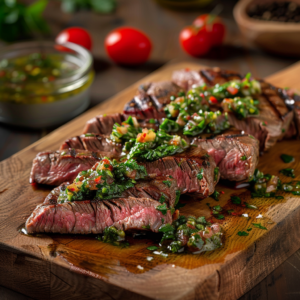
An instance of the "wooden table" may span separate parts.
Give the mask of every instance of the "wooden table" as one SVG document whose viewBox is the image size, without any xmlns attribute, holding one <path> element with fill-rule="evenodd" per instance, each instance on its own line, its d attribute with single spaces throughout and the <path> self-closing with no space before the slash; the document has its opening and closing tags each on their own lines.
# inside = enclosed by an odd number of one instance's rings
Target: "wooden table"
<svg viewBox="0 0 300 300">
<path fill-rule="evenodd" d="M 232 11 L 235 1 L 226 1 L 226 6 L 221 14 L 228 28 L 228 33 L 226 39 L 226 44 L 223 48 L 214 50 L 206 57 L 198 60 L 188 57 L 180 48 L 178 41 L 178 32 L 184 26 L 190 23 L 199 13 L 208 12 L 211 8 L 195 12 L 176 12 L 158 6 L 154 1 L 146 0 L 125 0 L 118 1 L 119 5 L 115 14 L 107 16 L 101 16 L 85 12 L 79 13 L 75 16 L 63 14 L 57 7 L 57 3 L 51 2 L 45 15 L 51 24 L 54 36 L 64 27 L 71 26 L 85 26 L 93 34 L 96 77 L 92 88 L 91 99 L 91 106 L 95 105 L 127 87 L 169 61 L 173 62 L 183 60 L 196 61 L 204 65 L 213 66 L 219 66 L 226 69 L 230 69 L 244 73 L 249 71 L 255 76 L 264 77 L 284 68 L 297 61 L 296 58 L 279 57 L 267 54 L 249 44 L 240 34 L 232 16 Z M 108 60 L 103 47 L 103 41 L 106 34 L 115 27 L 127 25 L 137 27 L 145 31 L 151 37 L 154 47 L 150 60 L 143 66 L 132 68 L 123 68 L 115 65 Z M 300 268 L 300 251 L 298 251 L 260 283 L 240 299 L 246 300 L 255 299 L 287 299 L 291 300 L 300 298 L 299 276 Z M 16 128 L 1 124 L 0 129 L 1 142 L 0 151 L 0 160 L 7 158 L 40 138 L 52 130 L 46 129 L 35 131 L 21 128 Z M 29 299 L 29 298 L 4 288 L 0 286 L 0 299 Z"/>
</svg>

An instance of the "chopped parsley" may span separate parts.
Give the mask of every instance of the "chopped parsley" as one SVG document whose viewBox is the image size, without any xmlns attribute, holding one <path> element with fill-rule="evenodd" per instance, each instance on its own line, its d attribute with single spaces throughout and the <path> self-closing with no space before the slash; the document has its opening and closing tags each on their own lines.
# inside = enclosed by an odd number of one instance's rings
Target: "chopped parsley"
<svg viewBox="0 0 300 300">
<path fill-rule="evenodd" d="M 219 171 L 219 167 L 215 167 L 217 168 L 214 168 L 214 181 L 217 181 L 218 179 Z"/>
<path fill-rule="evenodd" d="M 283 161 L 285 163 L 289 163 L 293 161 L 294 161 L 294 157 L 286 154 L 282 154 L 280 157 Z"/>
<path fill-rule="evenodd" d="M 156 120 L 152 118 L 149 120 L 149 123 L 154 124 L 156 123 Z"/>
<path fill-rule="evenodd" d="M 166 198 L 164 194 L 162 193 L 159 200 L 160 203 L 164 203 L 166 200 Z"/>
<path fill-rule="evenodd" d="M 158 247 L 156 246 L 150 246 L 146 248 L 148 249 L 146 250 L 154 251 L 158 249 Z"/>
<path fill-rule="evenodd" d="M 282 169 L 278 172 L 288 177 L 290 177 L 295 178 L 294 169 L 290 168 L 285 168 L 287 169 Z"/>
<path fill-rule="evenodd" d="M 250 227 L 248 228 L 247 229 L 248 232 L 252 230 L 252 228 Z"/>
<path fill-rule="evenodd" d="M 231 201 L 233 204 L 240 205 L 241 204 L 241 200 L 240 197 L 236 196 L 231 196 Z"/>
<path fill-rule="evenodd" d="M 151 228 L 150 225 L 145 225 L 147 226 L 142 226 L 143 229 L 150 229 Z"/>
<path fill-rule="evenodd" d="M 210 195 L 214 200 L 219 201 L 219 196 L 220 194 L 216 189 L 212 195 Z"/>
<path fill-rule="evenodd" d="M 247 157 L 245 155 L 240 158 L 242 161 L 248 160 L 247 159 Z"/>
<path fill-rule="evenodd" d="M 250 234 L 244 231 L 239 231 L 237 234 L 240 236 L 247 236 Z"/>
<path fill-rule="evenodd" d="M 253 226 L 260 229 L 266 230 L 268 229 L 260 224 L 262 223 L 252 223 Z"/>
<path fill-rule="evenodd" d="M 160 211 L 163 215 L 166 215 L 168 210 L 168 208 L 166 204 L 166 203 L 161 204 L 163 205 L 158 205 L 156 208 L 156 210 Z"/>
<path fill-rule="evenodd" d="M 171 187 L 172 183 L 171 181 L 165 180 L 166 181 L 162 181 L 166 186 Z"/>
<path fill-rule="evenodd" d="M 203 173 L 204 171 L 202 167 L 197 175 L 197 179 L 199 180 L 203 179 Z"/>
</svg>

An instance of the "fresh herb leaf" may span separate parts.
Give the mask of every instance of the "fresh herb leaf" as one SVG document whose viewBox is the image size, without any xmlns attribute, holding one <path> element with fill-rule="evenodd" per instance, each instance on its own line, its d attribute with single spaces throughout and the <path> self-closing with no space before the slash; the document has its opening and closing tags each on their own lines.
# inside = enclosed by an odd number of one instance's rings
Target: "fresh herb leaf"
<svg viewBox="0 0 300 300">
<path fill-rule="evenodd" d="M 225 218 L 224 215 L 220 214 L 219 214 L 215 216 L 217 219 L 224 219 Z"/>
<path fill-rule="evenodd" d="M 175 204 L 174 203 L 175 208 L 176 208 L 178 204 L 180 197 L 181 193 L 180 190 L 176 190 L 175 195 L 176 193 Z"/>
<path fill-rule="evenodd" d="M 166 200 L 166 198 L 164 194 L 162 193 L 159 200 L 160 203 L 164 203 Z"/>
<path fill-rule="evenodd" d="M 149 120 L 149 123 L 154 124 L 156 123 L 156 120 L 152 118 Z"/>
<path fill-rule="evenodd" d="M 236 196 L 231 196 L 231 201 L 233 204 L 240 205 L 241 204 L 241 200 L 240 197 Z"/>
<path fill-rule="evenodd" d="M 142 226 L 142 229 L 150 229 L 151 228 L 150 225 L 145 225 L 147 226 Z"/>
<path fill-rule="evenodd" d="M 166 181 L 162 181 L 166 186 L 171 187 L 172 183 L 171 181 L 165 180 Z"/>
<path fill-rule="evenodd" d="M 146 250 L 154 251 L 158 249 L 158 247 L 156 246 L 150 246 L 146 248 L 148 249 Z"/>
<path fill-rule="evenodd" d="M 300 195 L 300 191 L 292 191 L 292 194 L 295 195 Z M 282 196 L 282 198 L 283 198 L 283 197 Z"/>
<path fill-rule="evenodd" d="M 231 214 L 235 211 L 232 209 L 227 211 L 228 214 Z"/>
<path fill-rule="evenodd" d="M 294 161 L 294 157 L 286 154 L 282 154 L 280 157 L 283 161 L 285 163 L 289 163 L 293 161 Z"/>
<path fill-rule="evenodd" d="M 238 234 L 240 236 L 247 236 L 250 234 L 244 231 L 239 231 Z"/>
<path fill-rule="evenodd" d="M 220 193 L 219 192 L 215 190 L 213 194 L 211 196 L 214 200 L 219 201 L 219 197 Z"/>
<path fill-rule="evenodd" d="M 267 228 L 263 226 L 259 223 L 253 223 L 251 224 L 257 228 L 265 230 L 267 230 Z"/>
<path fill-rule="evenodd" d="M 247 157 L 245 155 L 240 158 L 242 161 L 248 160 L 247 159 Z"/>
<path fill-rule="evenodd" d="M 246 231 L 251 231 L 253 229 L 250 227 L 246 229 L 248 230 Z"/>
<path fill-rule="evenodd" d="M 217 181 L 218 179 L 219 171 L 219 167 L 215 167 L 217 168 L 214 168 L 214 181 Z"/>
<path fill-rule="evenodd" d="M 199 180 L 203 179 L 203 171 L 204 171 L 202 167 L 197 175 L 197 179 Z"/>
<path fill-rule="evenodd" d="M 258 209 L 257 206 L 248 204 L 249 203 L 245 202 L 244 203 L 246 207 L 247 208 L 254 209 Z"/>
<path fill-rule="evenodd" d="M 285 198 L 282 196 L 275 196 L 275 199 L 280 200 Z"/>
<path fill-rule="evenodd" d="M 168 207 L 167 209 L 166 203 L 161 204 L 163 205 L 158 205 L 156 208 L 156 210 L 160 211 L 163 215 L 166 215 L 167 213 Z"/>
<path fill-rule="evenodd" d="M 288 177 L 290 177 L 295 178 L 294 169 L 290 168 L 285 168 L 287 169 L 282 169 L 278 172 Z"/>
</svg>

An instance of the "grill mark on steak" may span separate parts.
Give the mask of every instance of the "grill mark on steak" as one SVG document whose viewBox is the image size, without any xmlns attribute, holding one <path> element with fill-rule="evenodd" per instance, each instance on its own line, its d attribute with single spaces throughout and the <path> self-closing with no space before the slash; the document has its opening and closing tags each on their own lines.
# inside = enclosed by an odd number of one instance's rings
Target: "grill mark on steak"
<svg viewBox="0 0 300 300">
<path fill-rule="evenodd" d="M 120 143 L 116 143 L 109 139 L 107 136 L 99 134 L 95 134 L 92 136 L 86 136 L 84 133 L 83 135 L 73 138 L 67 140 L 61 145 L 60 150 L 69 149 L 66 147 L 77 149 L 81 149 L 89 151 L 97 152 L 102 151 L 107 152 L 109 157 L 117 157 L 121 155 L 123 145 Z M 78 142 L 76 141 L 80 141 L 80 144 L 81 148 L 78 148 Z"/>
</svg>

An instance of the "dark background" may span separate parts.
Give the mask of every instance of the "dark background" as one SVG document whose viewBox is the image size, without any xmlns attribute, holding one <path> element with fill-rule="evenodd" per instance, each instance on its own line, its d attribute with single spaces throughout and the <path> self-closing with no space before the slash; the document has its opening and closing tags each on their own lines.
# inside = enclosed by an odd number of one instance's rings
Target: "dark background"
<svg viewBox="0 0 300 300">
<path fill-rule="evenodd" d="M 229 69 L 243 73 L 251 72 L 255 77 L 265 77 L 295 63 L 298 59 L 294 57 L 281 57 L 266 53 L 252 45 L 240 34 L 232 14 L 233 7 L 237 1 L 214 1 L 212 5 L 202 10 L 186 11 L 176 11 L 161 7 L 153 0 L 119 0 L 115 13 L 108 15 L 101 15 L 86 11 L 70 14 L 66 14 L 61 11 L 57 1 L 50 1 L 45 13 L 46 18 L 50 25 L 53 38 L 64 28 L 71 26 L 80 26 L 89 30 L 93 38 L 94 44 L 93 50 L 94 60 L 94 67 L 96 74 L 91 93 L 91 107 L 97 105 L 168 62 L 193 61 L 203 65 L 212 66 L 218 66 L 224 69 Z M 178 34 L 183 27 L 190 24 L 199 14 L 209 12 L 218 2 L 224 6 L 220 15 L 223 19 L 227 27 L 227 34 L 224 47 L 212 50 L 206 57 L 199 59 L 191 58 L 181 50 L 178 40 Z M 153 45 L 153 51 L 149 61 L 142 66 L 131 68 L 120 67 L 111 62 L 107 56 L 103 44 L 104 38 L 111 30 L 120 26 L 132 26 L 141 29 L 151 38 Z M 300 299 L 300 249 L 258 285 L 240 299 L 245 300 L 280 300 L 284 299 L 293 300 Z M 5 159 L 41 138 L 55 128 L 48 129 L 32 130 L 0 124 L 0 161 Z M 0 287 L 0 300 L 31 299 L 2 287 Z"/>
</svg>

